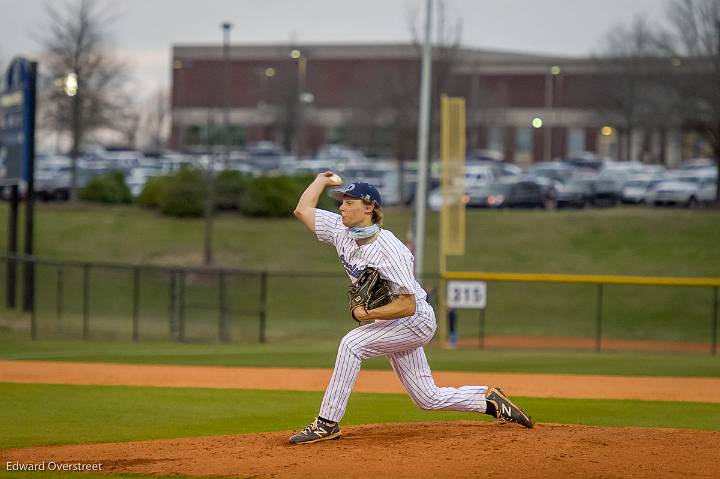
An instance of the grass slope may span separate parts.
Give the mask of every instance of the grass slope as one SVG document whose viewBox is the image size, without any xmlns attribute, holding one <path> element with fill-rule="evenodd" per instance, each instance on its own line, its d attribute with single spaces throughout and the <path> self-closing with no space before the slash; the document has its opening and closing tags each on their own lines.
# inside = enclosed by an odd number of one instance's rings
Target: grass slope
<svg viewBox="0 0 720 479">
<path fill-rule="evenodd" d="M 617 208 L 585 211 L 468 211 L 466 255 L 448 258 L 450 270 L 720 277 L 717 246 L 720 242 L 720 210 Z M 345 295 L 347 282 L 333 249 L 319 243 L 294 219 L 253 219 L 222 213 L 215 222 L 216 264 L 254 271 L 271 270 L 267 286 L 267 336 L 270 341 L 287 341 L 297 338 L 335 338 L 347 330 Z M 38 209 L 36 255 L 60 259 L 179 265 L 195 265 L 201 262 L 203 221 L 168 218 L 134 206 L 116 206 L 39 204 Z M 604 291 L 603 332 L 609 338 L 710 342 L 714 290 L 707 288 L 607 286 Z M 560 285 L 513 283 L 489 283 L 485 333 L 492 335 L 546 335 L 594 337 L 597 288 L 591 285 Z M 58 294 L 56 267 L 41 267 L 36 270 L 40 337 L 78 337 L 82 331 L 82 271 L 77 268 L 65 269 L 63 294 Z M 127 338 L 131 337 L 132 273 L 118 270 L 93 270 L 90 279 L 90 337 L 95 338 Z M 185 334 L 190 341 L 211 341 L 218 337 L 220 310 L 216 276 L 194 275 L 185 278 Z M 259 337 L 260 277 L 249 275 L 228 278 L 227 301 L 230 337 L 235 341 L 248 341 Z M 170 280 L 168 273 L 142 273 L 140 289 L 140 334 L 143 339 L 169 338 Z M 423 285 L 432 286 L 437 268 L 437 214 L 428 215 L 425 266 L 429 279 Z M 409 208 L 387 208 L 386 226 L 402 239 L 411 220 Z M 476 334 L 477 312 L 460 311 L 460 331 L 465 336 Z M 282 271 L 300 273 L 334 272 L 330 277 L 289 277 L 276 274 Z M 28 319 L 16 313 L 0 310 L 0 319 L 9 320 L 14 326 Z M 7 205 L 0 203 L 0 224 L 7 224 Z M 5 265 L 0 263 L 0 286 L 4 291 Z M 5 249 L 6 236 L 0 234 L 0 252 Z"/>
<path fill-rule="evenodd" d="M 575 211 L 497 211 L 467 210 L 467 253 L 463 258 L 450 257 L 449 269 L 557 273 L 665 275 L 678 276 L 720 276 L 720 265 L 717 261 L 716 247 L 720 238 L 720 211 L 634 208 L 616 208 L 603 210 Z M 62 259 L 113 261 L 137 263 L 176 264 L 200 263 L 203 243 L 203 219 L 175 219 L 133 206 L 105 206 L 83 203 L 75 205 L 39 203 L 37 207 L 36 255 Z M 265 269 L 276 271 L 338 271 L 338 264 L 331 248 L 323 247 L 294 219 L 252 219 L 233 214 L 220 214 L 215 223 L 215 247 L 218 264 L 254 270 Z M 428 213 L 425 265 L 428 272 L 437 272 L 437 213 Z M 407 207 L 386 208 L 386 227 L 403 240 L 412 213 Z M 0 224 L 7 224 L 8 204 L 0 202 Z M 0 235 L 0 251 L 5 251 L 7 238 Z"/>
</svg>

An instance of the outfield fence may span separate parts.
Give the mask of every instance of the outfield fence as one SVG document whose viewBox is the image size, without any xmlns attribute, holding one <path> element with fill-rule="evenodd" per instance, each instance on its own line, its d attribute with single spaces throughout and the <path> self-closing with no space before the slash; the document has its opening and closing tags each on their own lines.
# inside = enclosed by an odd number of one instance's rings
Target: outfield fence
<svg viewBox="0 0 720 479">
<path fill-rule="evenodd" d="M 0 312 L 0 328 L 38 339 L 69 338 L 95 339 L 168 340 L 187 342 L 277 342 L 313 339 L 336 340 L 355 325 L 346 309 L 348 279 L 344 273 L 253 271 L 237 269 L 138 265 L 104 262 L 63 261 L 23 256 L 0 256 L 0 285 L 4 299 Z M 479 280 L 487 282 L 488 302 L 484 311 L 457 310 L 457 330 L 463 344 L 469 347 L 586 349 L 669 350 L 718 353 L 718 293 L 720 278 L 667 278 L 448 272 L 446 279 Z M 26 274 L 34 279 L 34 308 L 26 304 L 24 282 Z M 441 278 L 431 273 L 421 281 L 428 291 L 434 292 Z M 17 288 L 9 292 L 8 283 L 15 270 Z"/>
<path fill-rule="evenodd" d="M 493 338 L 490 343 L 496 346 L 524 345 L 528 347 L 575 347 L 600 351 L 604 349 L 702 351 L 717 355 L 718 345 L 718 318 L 720 278 L 541 274 L 474 272 L 446 272 L 444 280 L 481 281 L 487 282 L 487 296 L 495 298 L 495 305 L 482 310 L 478 317 L 477 343 L 482 348 L 487 342 L 488 311 L 506 321 L 503 336 Z M 524 311 L 520 314 L 541 320 L 515 322 L 509 308 Z M 519 291 L 523 294 L 521 303 L 511 296 Z M 549 324 L 547 318 L 554 318 Z"/>
</svg>

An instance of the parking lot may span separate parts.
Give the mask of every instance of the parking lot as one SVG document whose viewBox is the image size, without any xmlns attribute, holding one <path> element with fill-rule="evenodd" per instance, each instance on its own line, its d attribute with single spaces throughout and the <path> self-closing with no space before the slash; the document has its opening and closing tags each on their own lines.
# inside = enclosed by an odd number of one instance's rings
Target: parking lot
<svg viewBox="0 0 720 479">
<path fill-rule="evenodd" d="M 487 208 L 602 208 L 631 204 L 653 207 L 671 206 L 692 208 L 708 206 L 714 201 L 717 190 L 717 167 L 711 159 L 693 159 L 672 167 L 631 161 L 616 161 L 591 155 L 548 162 L 534 163 L 523 168 L 489 155 L 479 160 L 469 155 L 465 168 L 463 200 L 468 207 Z M 86 152 L 77 162 L 76 185 L 81 189 L 94 177 L 115 170 L 122 171 L 133 197 L 139 196 L 148 180 L 152 176 L 170 175 L 182 168 L 194 168 L 207 171 L 235 170 L 252 177 L 309 174 L 330 170 L 338 172 L 346 183 L 359 180 L 367 181 L 377 186 L 386 205 L 411 204 L 414 200 L 418 164 L 413 161 L 400 162 L 391 158 L 368 158 L 360 151 L 341 145 L 328 145 L 312 156 L 299 159 L 287 153 L 278 145 L 261 141 L 229 154 L 187 154 L 169 151 L 145 153 L 132 150 L 106 150 L 99 148 Z M 57 154 L 39 154 L 36 161 L 35 184 L 36 197 L 43 201 L 63 201 L 68 199 L 71 180 L 71 158 Z M 437 211 L 442 205 L 439 161 L 430 164 L 429 207 Z M 2 197 L 8 199 L 9 189 L 4 187 Z M 25 184 L 19 190 L 24 194 Z"/>
</svg>

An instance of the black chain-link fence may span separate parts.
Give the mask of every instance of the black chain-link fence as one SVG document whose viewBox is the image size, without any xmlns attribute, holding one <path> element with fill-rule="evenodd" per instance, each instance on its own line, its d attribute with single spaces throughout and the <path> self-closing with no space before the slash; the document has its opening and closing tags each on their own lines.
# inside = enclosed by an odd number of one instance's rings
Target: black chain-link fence
<svg viewBox="0 0 720 479">
<path fill-rule="evenodd" d="M 289 341 L 299 339 L 336 339 L 355 326 L 347 311 L 346 292 L 349 282 L 344 273 L 305 273 L 244 271 L 238 269 L 170 267 L 48 260 L 20 257 L 0 257 L 0 283 L 5 301 L 0 310 L 0 328 L 40 339 L 63 338 L 143 340 L 171 340 L 193 342 Z M 462 347 L 505 347 L 698 351 L 716 353 L 718 340 L 718 287 L 710 287 L 529 283 L 488 280 L 487 294 L 488 300 L 486 310 L 457 310 L 456 328 Z M 34 308 L 26 308 L 24 280 L 28 269 L 32 265 L 34 280 Z M 440 278 L 431 274 L 424 277 L 423 286 L 430 291 L 436 291 Z M 16 287 L 11 298 L 7 293 L 13 269 L 16 273 Z"/>
</svg>

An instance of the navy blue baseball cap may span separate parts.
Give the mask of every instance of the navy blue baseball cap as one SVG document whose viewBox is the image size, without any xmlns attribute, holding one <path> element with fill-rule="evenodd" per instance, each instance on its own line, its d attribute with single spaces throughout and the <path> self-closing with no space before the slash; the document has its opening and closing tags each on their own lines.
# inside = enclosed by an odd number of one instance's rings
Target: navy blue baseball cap
<svg viewBox="0 0 720 479">
<path fill-rule="evenodd" d="M 344 189 L 329 191 L 330 196 L 341 201 L 346 197 L 350 197 L 372 202 L 376 202 L 378 206 L 381 206 L 381 197 L 376 187 L 370 184 L 363 182 L 354 182 Z"/>
</svg>

